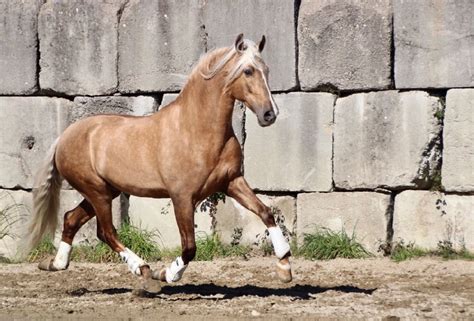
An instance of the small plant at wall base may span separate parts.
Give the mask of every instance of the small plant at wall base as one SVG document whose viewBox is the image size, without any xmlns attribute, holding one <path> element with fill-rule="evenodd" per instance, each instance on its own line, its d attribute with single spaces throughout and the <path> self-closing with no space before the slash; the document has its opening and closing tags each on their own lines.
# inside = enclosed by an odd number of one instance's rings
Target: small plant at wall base
<svg viewBox="0 0 474 321">
<path fill-rule="evenodd" d="M 409 259 L 426 256 L 429 255 L 429 252 L 425 250 L 414 245 L 414 243 L 410 243 L 406 244 L 402 241 L 400 241 L 393 246 L 390 256 L 391 259 L 397 262 L 403 261 Z"/>
<path fill-rule="evenodd" d="M 451 242 L 446 240 L 444 241 L 439 241 L 436 250 L 427 250 L 419 247 L 412 243 L 405 244 L 402 239 L 402 241 L 396 243 L 393 247 L 390 257 L 394 261 L 398 262 L 421 257 L 429 256 L 440 257 L 446 259 L 455 259 L 474 260 L 474 253 L 469 252 L 463 245 L 460 250 L 456 250 Z"/>
<path fill-rule="evenodd" d="M 208 197 L 201 203 L 200 208 L 199 208 L 201 212 L 205 212 L 209 209 L 209 214 L 211 217 L 211 230 L 215 230 L 217 222 L 216 220 L 217 206 L 220 200 L 221 201 L 225 203 L 225 201 L 226 197 L 224 193 L 218 192 L 213 194 Z"/>
<path fill-rule="evenodd" d="M 197 249 L 196 254 L 195 260 L 200 261 L 209 261 L 217 257 L 242 257 L 246 258 L 251 251 L 250 247 L 238 244 L 230 245 L 222 243 L 217 233 L 213 233 L 213 234 L 198 238 L 196 242 Z"/>
<path fill-rule="evenodd" d="M 298 256 L 301 256 L 307 259 L 318 260 L 325 260 L 339 258 L 364 258 L 372 256 L 361 244 L 357 242 L 354 233 L 350 236 L 343 230 L 336 232 L 323 228 L 319 228 L 314 232 L 309 234 L 305 234 L 303 238 L 303 242 L 301 246 L 297 248 L 294 254 Z"/>
<path fill-rule="evenodd" d="M 453 245 L 451 241 L 444 240 L 446 241 L 439 241 L 437 247 L 437 249 L 434 254 L 440 256 L 445 259 L 457 259 L 474 260 L 474 253 L 469 252 L 465 247 L 466 246 L 462 246 L 460 250 L 456 250 Z"/>
</svg>

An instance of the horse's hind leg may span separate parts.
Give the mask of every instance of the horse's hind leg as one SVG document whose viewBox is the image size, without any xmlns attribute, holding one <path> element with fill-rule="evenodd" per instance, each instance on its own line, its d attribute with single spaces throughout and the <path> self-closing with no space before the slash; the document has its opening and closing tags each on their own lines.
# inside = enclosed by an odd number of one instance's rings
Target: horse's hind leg
<svg viewBox="0 0 474 321">
<path fill-rule="evenodd" d="M 290 247 L 283 235 L 280 227 L 276 226 L 273 214 L 270 208 L 262 203 L 251 189 L 244 178 L 241 175 L 229 183 L 228 187 L 227 194 L 236 200 L 246 208 L 258 215 L 266 226 L 269 232 L 276 256 L 280 259 L 277 265 L 277 273 L 281 281 L 286 282 L 290 282 L 292 279 L 291 268 L 289 260 L 290 252 Z"/>
<path fill-rule="evenodd" d="M 155 292 L 160 290 L 159 283 L 152 280 L 152 271 L 147 263 L 132 251 L 124 246 L 119 239 L 112 220 L 112 200 L 114 197 L 102 194 L 89 196 L 89 199 L 95 211 L 97 219 L 97 225 L 98 229 L 97 234 L 102 241 L 109 245 L 110 248 L 119 254 L 122 259 L 126 262 L 130 271 L 134 274 L 143 276 L 144 282 L 139 290 L 145 290 L 151 292 Z"/>
<path fill-rule="evenodd" d="M 85 198 L 77 207 L 72 210 L 65 213 L 64 218 L 64 222 L 61 242 L 56 255 L 54 258 L 48 258 L 41 262 L 38 267 L 43 270 L 54 271 L 63 270 L 68 268 L 73 239 L 78 230 L 95 215 L 95 211 L 89 202 Z"/>
</svg>

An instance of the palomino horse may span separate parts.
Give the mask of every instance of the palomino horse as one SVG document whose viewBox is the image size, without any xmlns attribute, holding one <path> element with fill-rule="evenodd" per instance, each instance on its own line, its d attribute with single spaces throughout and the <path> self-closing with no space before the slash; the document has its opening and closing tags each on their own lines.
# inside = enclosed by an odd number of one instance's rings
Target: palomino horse
<svg viewBox="0 0 474 321">
<path fill-rule="evenodd" d="M 224 192 L 260 217 L 267 227 L 277 258 L 277 273 L 282 281 L 288 282 L 292 279 L 289 259 L 290 248 L 280 229 L 276 224 L 271 210 L 258 199 L 242 175 L 241 168 L 242 152 L 232 127 L 232 115 L 235 100 L 240 100 L 255 113 L 261 126 L 269 126 L 275 122 L 278 111 L 268 86 L 268 69 L 261 56 L 265 43 L 265 36 L 258 44 L 243 38 L 242 34 L 237 37 L 233 46 L 214 50 L 201 58 L 176 100 L 158 112 L 149 116 L 137 117 L 114 115 L 99 115 L 81 120 L 68 127 L 52 146 L 46 162 L 39 172 L 34 189 L 34 214 L 29 228 L 30 246 L 37 244 L 45 233 L 54 233 L 56 226 L 60 187 L 63 178 L 85 198 L 75 209 L 65 213 L 62 237 L 56 256 L 39 263 L 39 269 L 53 271 L 67 269 L 74 236 L 81 226 L 96 215 L 97 221 L 97 236 L 121 256 L 132 273 L 143 276 L 145 280 L 158 279 L 169 283 L 180 280 L 189 262 L 195 257 L 194 210 L 201 201 L 215 192 Z M 120 242 L 112 222 L 111 203 L 121 192 L 143 197 L 170 198 L 174 205 L 175 215 L 181 238 L 182 255 L 172 262 L 170 267 L 153 274 L 148 264 Z"/>
</svg>

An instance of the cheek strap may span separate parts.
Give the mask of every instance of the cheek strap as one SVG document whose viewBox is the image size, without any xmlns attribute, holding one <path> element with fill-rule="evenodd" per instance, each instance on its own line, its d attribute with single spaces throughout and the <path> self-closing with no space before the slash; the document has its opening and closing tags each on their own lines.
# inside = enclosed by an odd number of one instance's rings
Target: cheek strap
<svg viewBox="0 0 474 321">
<path fill-rule="evenodd" d="M 269 227 L 268 230 L 273 246 L 275 253 L 275 254 L 279 259 L 283 258 L 286 254 L 290 252 L 290 247 L 281 230 L 279 226 L 274 226 L 276 227 Z"/>
</svg>

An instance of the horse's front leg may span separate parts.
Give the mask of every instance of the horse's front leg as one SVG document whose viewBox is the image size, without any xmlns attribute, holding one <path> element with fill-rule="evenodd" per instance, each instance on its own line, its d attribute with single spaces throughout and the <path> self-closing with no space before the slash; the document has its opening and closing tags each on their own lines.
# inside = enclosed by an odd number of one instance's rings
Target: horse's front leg
<svg viewBox="0 0 474 321">
<path fill-rule="evenodd" d="M 182 251 L 182 255 L 174 260 L 168 268 L 163 268 L 158 274 L 154 273 L 153 278 L 155 278 L 168 283 L 176 282 L 180 280 L 189 262 L 194 259 L 196 252 L 196 247 L 194 229 L 194 204 L 190 201 L 186 201 L 173 199 L 173 203 L 175 211 L 175 215 L 181 239 Z"/>
<path fill-rule="evenodd" d="M 277 274 L 282 282 L 289 282 L 292 280 L 291 267 L 289 259 L 290 254 L 290 247 L 279 226 L 276 226 L 274 217 L 271 209 L 260 201 L 250 187 L 244 178 L 240 176 L 230 182 L 228 186 L 227 195 L 233 198 L 246 208 L 259 216 L 268 229 L 275 253 L 279 260 L 277 264 Z"/>
</svg>

